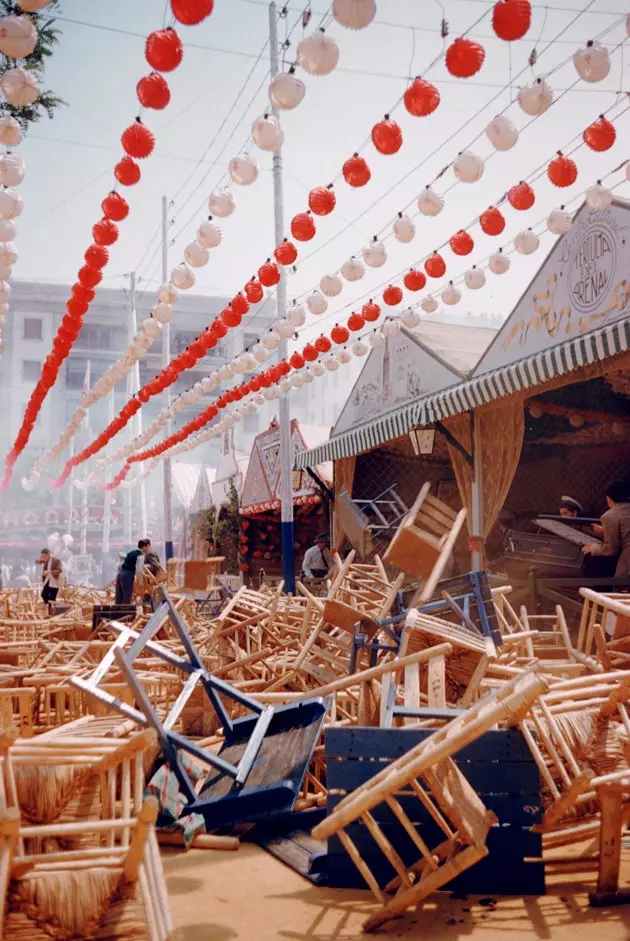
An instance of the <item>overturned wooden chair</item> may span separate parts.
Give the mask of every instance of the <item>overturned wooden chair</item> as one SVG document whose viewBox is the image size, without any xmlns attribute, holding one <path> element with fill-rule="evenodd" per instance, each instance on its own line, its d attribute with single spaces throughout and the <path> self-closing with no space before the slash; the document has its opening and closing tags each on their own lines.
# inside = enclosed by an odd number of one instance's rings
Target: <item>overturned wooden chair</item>
<svg viewBox="0 0 630 941">
<path fill-rule="evenodd" d="M 479 701 L 462 715 L 426 739 L 345 797 L 330 815 L 313 829 L 315 839 L 337 836 L 381 906 L 363 923 L 365 931 L 375 931 L 387 921 L 420 902 L 487 855 L 486 841 L 489 829 L 497 819 L 485 806 L 451 759 L 453 754 L 499 722 L 516 723 L 526 714 L 535 698 L 546 688 L 544 679 L 529 671 Z M 393 898 L 388 899 L 350 834 L 354 824 L 362 824 L 398 875 L 387 888 L 394 892 Z M 413 861 L 404 861 L 392 845 L 386 833 L 376 821 L 373 811 L 383 802 L 406 831 L 415 850 Z M 440 835 L 438 844 L 431 849 L 414 823 L 413 796 L 419 801 L 423 815 L 427 814 Z"/>
</svg>

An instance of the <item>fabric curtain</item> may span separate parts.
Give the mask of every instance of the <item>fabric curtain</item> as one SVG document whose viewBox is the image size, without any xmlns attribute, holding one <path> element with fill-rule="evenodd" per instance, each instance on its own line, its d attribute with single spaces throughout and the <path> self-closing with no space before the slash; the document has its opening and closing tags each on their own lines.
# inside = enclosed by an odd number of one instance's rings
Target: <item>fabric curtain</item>
<svg viewBox="0 0 630 941">
<path fill-rule="evenodd" d="M 503 506 L 515 475 L 520 458 L 524 434 L 524 402 L 520 397 L 510 399 L 500 404 L 479 410 L 478 415 L 479 439 L 474 446 L 481 451 L 482 462 L 483 500 L 483 516 L 482 533 L 475 534 L 486 538 L 492 529 Z M 449 443 L 448 449 L 462 503 L 467 508 L 467 526 L 470 534 L 472 523 L 472 489 L 473 469 L 458 450 Z M 445 420 L 444 424 L 455 438 L 471 453 L 471 421 L 468 413 Z"/>
<path fill-rule="evenodd" d="M 346 490 L 351 497 L 356 465 L 356 456 L 351 456 L 334 461 L 334 484 L 335 508 L 336 508 L 338 496 L 342 489 Z M 340 524 L 336 509 L 333 510 L 333 535 L 332 544 L 335 549 L 340 549 L 345 538 L 345 534 Z"/>
</svg>

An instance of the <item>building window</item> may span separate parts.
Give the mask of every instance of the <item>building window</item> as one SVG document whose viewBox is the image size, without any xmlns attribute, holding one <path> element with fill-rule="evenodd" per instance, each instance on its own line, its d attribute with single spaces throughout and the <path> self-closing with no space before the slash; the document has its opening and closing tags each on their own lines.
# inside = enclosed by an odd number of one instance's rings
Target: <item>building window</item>
<svg viewBox="0 0 630 941">
<path fill-rule="evenodd" d="M 28 340 L 42 340 L 42 320 L 39 318 L 25 318 L 23 324 L 23 339 Z"/>
<path fill-rule="evenodd" d="M 22 362 L 22 380 L 29 382 L 36 382 L 40 377 L 42 365 L 40 361 L 33 361 L 27 360 Z"/>
<path fill-rule="evenodd" d="M 71 390 L 82 390 L 85 382 L 88 360 L 80 357 L 72 357 L 67 360 L 66 373 L 66 387 Z M 108 365 L 108 363 L 97 360 L 91 360 L 90 365 L 89 378 L 91 387 L 103 375 Z"/>
<path fill-rule="evenodd" d="M 121 349 L 126 345 L 127 333 L 126 329 L 121 326 L 113 326 L 101 324 L 87 324 L 82 327 L 76 343 L 76 349 L 99 350 L 107 350 L 115 352 Z"/>
</svg>

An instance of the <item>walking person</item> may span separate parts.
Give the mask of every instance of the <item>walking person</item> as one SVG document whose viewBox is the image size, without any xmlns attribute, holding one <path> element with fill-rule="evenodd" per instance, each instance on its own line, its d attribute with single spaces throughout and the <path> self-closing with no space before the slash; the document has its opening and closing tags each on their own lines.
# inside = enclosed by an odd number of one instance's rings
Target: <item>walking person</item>
<svg viewBox="0 0 630 941">
<path fill-rule="evenodd" d="M 42 581 L 43 583 L 41 595 L 43 602 L 47 605 L 49 617 L 54 614 L 55 604 L 59 589 L 62 584 L 63 575 L 62 570 L 62 562 L 57 558 L 52 556 L 50 550 L 44 548 L 35 563 L 43 565 L 42 574 Z"/>
<path fill-rule="evenodd" d="M 115 604 L 131 604 L 133 596 L 135 578 L 141 578 L 144 570 L 145 557 L 150 547 L 150 540 L 141 538 L 138 543 L 137 549 L 131 550 L 125 557 L 120 567 L 116 581 L 116 591 Z"/>
<path fill-rule="evenodd" d="M 309 548 L 305 554 L 302 565 L 302 571 L 304 576 L 308 578 L 322 579 L 326 578 L 328 574 L 335 565 L 328 547 L 328 537 L 322 534 L 317 537 L 313 546 Z"/>
</svg>

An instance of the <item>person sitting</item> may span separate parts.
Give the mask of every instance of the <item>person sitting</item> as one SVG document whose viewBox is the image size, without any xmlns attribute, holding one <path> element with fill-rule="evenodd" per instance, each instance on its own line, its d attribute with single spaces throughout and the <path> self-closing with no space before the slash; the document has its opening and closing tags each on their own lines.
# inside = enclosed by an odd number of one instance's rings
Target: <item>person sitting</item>
<svg viewBox="0 0 630 941">
<path fill-rule="evenodd" d="M 62 563 L 58 558 L 52 557 L 50 550 L 46 548 L 41 551 L 40 556 L 35 563 L 43 565 L 42 576 L 43 585 L 41 595 L 43 602 L 47 605 L 49 615 L 54 614 L 54 607 L 57 596 L 62 583 Z"/>
<path fill-rule="evenodd" d="M 319 579 L 324 579 L 335 565 L 328 547 L 328 537 L 323 534 L 316 537 L 315 543 L 305 554 L 302 565 L 302 573 L 304 577 Z"/>
<path fill-rule="evenodd" d="M 623 482 L 617 481 L 610 484 L 606 490 L 606 502 L 609 509 L 601 516 L 601 524 L 603 532 L 603 544 L 589 543 L 583 546 L 583 551 L 586 555 L 617 557 L 615 577 L 630 577 L 630 485 Z"/>
<path fill-rule="evenodd" d="M 116 589 L 115 604 L 131 604 L 133 595 L 135 579 L 143 576 L 145 557 L 150 547 L 150 541 L 142 538 L 138 543 L 137 549 L 130 551 L 125 557 L 120 567 L 116 581 Z"/>
<path fill-rule="evenodd" d="M 579 518 L 583 513 L 583 506 L 575 499 L 569 496 L 562 496 L 560 502 L 559 515 L 566 518 Z"/>
</svg>

